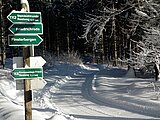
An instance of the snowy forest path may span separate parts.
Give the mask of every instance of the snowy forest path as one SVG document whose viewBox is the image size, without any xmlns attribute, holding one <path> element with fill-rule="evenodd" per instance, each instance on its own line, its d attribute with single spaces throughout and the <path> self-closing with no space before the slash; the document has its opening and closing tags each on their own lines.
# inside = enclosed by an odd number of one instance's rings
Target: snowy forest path
<svg viewBox="0 0 160 120">
<path fill-rule="evenodd" d="M 73 77 L 65 84 L 58 90 L 53 94 L 52 98 L 54 101 L 54 102 L 61 112 L 70 114 L 76 118 L 78 118 L 81 120 L 90 120 L 88 119 L 95 120 L 120 120 L 118 119 L 124 120 L 128 119 L 133 120 L 142 120 L 139 118 L 144 118 L 144 117 L 143 113 L 142 115 L 138 113 L 131 111 L 130 112 L 122 109 L 121 110 L 120 106 L 118 110 L 117 107 L 113 108 L 113 107 L 109 105 L 111 103 L 113 106 L 114 102 L 117 104 L 122 104 L 115 101 L 109 101 L 112 99 L 107 100 L 107 99 L 101 96 L 98 96 L 92 89 L 92 81 L 97 73 L 97 72 L 94 71 L 93 73 L 89 74 L 80 74 Z M 133 115 L 129 116 L 131 118 L 129 118 L 126 116 L 131 114 Z M 147 118 L 152 118 L 153 120 L 153 117 L 149 117 Z M 121 105 L 124 106 L 125 106 L 125 104 Z M 103 96 L 107 96 L 106 94 Z M 122 102 L 120 101 L 118 101 L 118 102 Z"/>
<path fill-rule="evenodd" d="M 91 76 L 91 78 L 93 74 L 80 74 L 71 79 L 58 90 L 54 94 L 52 97 L 52 98 L 54 101 L 54 102 L 61 112 L 70 114 L 76 118 L 82 119 L 85 120 L 89 119 L 96 120 L 105 120 L 109 117 L 114 117 L 110 115 L 104 110 L 98 110 L 103 108 L 103 106 L 98 106 L 94 103 L 84 98 L 85 94 L 84 96 L 85 93 L 81 92 L 84 88 L 83 83 L 85 82 L 86 78 L 86 77 Z"/>
<path fill-rule="evenodd" d="M 153 88 L 150 84 L 151 79 L 127 78 L 118 75 L 118 77 L 112 77 L 112 78 L 108 76 L 108 72 L 110 74 L 107 70 L 104 70 L 96 74 L 96 84 L 98 84 L 98 85 L 94 91 L 92 88 L 92 86 L 86 87 L 88 89 L 90 96 L 100 103 L 102 104 L 102 103 L 107 106 L 111 106 L 118 109 L 123 110 L 130 112 L 132 112 L 133 116 L 127 116 L 130 117 L 134 117 L 134 114 L 138 114 L 136 116 L 140 118 L 144 115 L 145 116 L 147 116 L 143 118 L 146 118 L 155 119 L 160 117 L 160 111 L 159 113 L 160 103 L 159 105 L 158 100 L 156 97 L 156 102 L 151 101 L 152 98 L 148 97 L 150 96 L 145 94 L 153 94 L 155 97 L 156 91 L 154 94 Z M 136 96 L 136 94 L 142 95 L 140 97 Z M 91 82 L 90 80 L 90 84 L 92 84 Z"/>
</svg>

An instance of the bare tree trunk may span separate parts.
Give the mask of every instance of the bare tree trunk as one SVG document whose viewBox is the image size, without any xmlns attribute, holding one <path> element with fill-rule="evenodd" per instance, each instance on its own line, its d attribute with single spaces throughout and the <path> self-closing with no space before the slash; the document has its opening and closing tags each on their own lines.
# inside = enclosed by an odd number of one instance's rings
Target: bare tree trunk
<svg viewBox="0 0 160 120">
<path fill-rule="evenodd" d="M 105 59 L 104 48 L 104 40 L 103 33 L 102 31 L 101 43 L 102 41 L 101 46 L 102 58 L 102 63 L 104 64 L 105 63 Z"/>
<path fill-rule="evenodd" d="M 48 27 L 47 25 L 48 32 L 47 30 L 48 34 L 48 40 L 49 46 L 48 44 L 49 49 L 51 49 L 51 45 L 50 42 L 51 44 L 50 39 L 50 21 L 49 17 L 50 19 L 49 14 L 51 12 L 48 12 L 48 17 L 47 15 L 48 19 L 47 18 L 48 22 Z"/>
<path fill-rule="evenodd" d="M 113 35 L 114 47 L 114 65 L 117 66 L 117 46 L 116 35 L 116 31 L 115 20 L 115 16 L 113 16 L 112 20 L 112 24 L 113 28 L 112 26 Z M 113 10 L 115 10 L 114 6 L 114 2 L 113 5 Z"/>
<path fill-rule="evenodd" d="M 4 69 L 5 61 L 5 40 L 4 35 L 5 33 L 4 24 L 5 26 L 4 22 L 3 11 L 3 2 L 4 1 L 0 0 L 0 32 L 1 30 L 0 34 L 1 32 L 0 37 L 0 43 L 1 41 L 0 46 L 1 44 L 0 48 L 1 52 L 0 50 L 1 64 L 3 67 Z"/>
<path fill-rule="evenodd" d="M 57 41 L 56 48 L 57 57 L 59 57 L 60 53 L 59 42 L 59 34 L 57 30 L 56 37 L 57 38 L 56 41 Z"/>
<path fill-rule="evenodd" d="M 69 29 L 68 26 L 69 28 L 68 23 L 68 19 L 67 22 L 67 52 L 69 56 L 70 50 L 70 42 L 69 33 Z"/>
<path fill-rule="evenodd" d="M 93 50 L 93 63 L 96 63 L 96 58 L 95 51 L 94 46 L 92 52 Z"/>
</svg>

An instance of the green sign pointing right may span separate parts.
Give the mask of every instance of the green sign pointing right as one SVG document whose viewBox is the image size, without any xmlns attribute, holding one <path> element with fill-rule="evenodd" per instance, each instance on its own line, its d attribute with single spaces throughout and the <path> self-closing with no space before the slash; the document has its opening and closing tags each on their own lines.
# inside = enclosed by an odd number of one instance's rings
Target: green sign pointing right
<svg viewBox="0 0 160 120">
<path fill-rule="evenodd" d="M 33 46 L 38 46 L 43 40 L 40 36 L 36 35 L 14 35 L 10 34 L 12 35 L 8 35 L 8 42 L 9 46 L 30 46 L 35 45 Z"/>
</svg>

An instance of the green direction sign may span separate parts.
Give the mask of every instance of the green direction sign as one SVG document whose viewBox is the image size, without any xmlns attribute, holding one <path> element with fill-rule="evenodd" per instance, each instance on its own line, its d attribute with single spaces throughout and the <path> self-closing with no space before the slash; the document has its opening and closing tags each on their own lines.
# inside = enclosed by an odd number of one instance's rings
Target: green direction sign
<svg viewBox="0 0 160 120">
<path fill-rule="evenodd" d="M 12 35 L 8 35 L 8 40 L 9 46 L 30 46 L 35 45 L 33 46 L 38 46 L 43 40 L 40 36 L 36 35 L 14 35 L 10 34 Z"/>
<path fill-rule="evenodd" d="M 14 24 L 10 26 L 9 30 L 14 34 L 43 34 L 43 25 L 40 23 L 36 23 L 38 24 Z"/>
<path fill-rule="evenodd" d="M 13 78 L 16 79 L 29 79 L 38 78 L 42 78 L 43 76 L 43 72 L 42 68 L 15 68 L 17 69 L 13 69 L 12 74 Z"/>
<path fill-rule="evenodd" d="M 41 21 L 41 12 L 26 12 L 16 11 L 14 10 L 7 16 L 8 20 L 9 20 L 13 23 L 21 23 L 23 22 L 28 23 L 40 23 Z"/>
</svg>

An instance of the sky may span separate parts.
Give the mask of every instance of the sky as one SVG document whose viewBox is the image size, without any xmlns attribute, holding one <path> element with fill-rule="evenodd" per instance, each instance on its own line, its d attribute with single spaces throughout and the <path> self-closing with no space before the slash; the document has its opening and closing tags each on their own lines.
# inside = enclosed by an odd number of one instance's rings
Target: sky
<svg viewBox="0 0 160 120">
<path fill-rule="evenodd" d="M 128 71 L 124 68 L 114 68 L 104 65 L 98 64 L 82 65 L 84 64 L 77 65 L 61 63 L 58 63 L 53 66 L 44 65 L 44 74 L 45 86 L 41 89 L 36 90 L 32 90 L 32 116 L 33 120 L 160 120 L 160 104 L 159 87 L 160 85 L 159 80 L 154 86 L 154 78 L 136 78 L 132 69 Z M 24 95 L 23 90 L 16 90 L 16 82 L 11 75 L 12 67 L 12 59 L 7 59 L 5 69 L 0 68 L 0 120 L 24 120 Z"/>
</svg>

